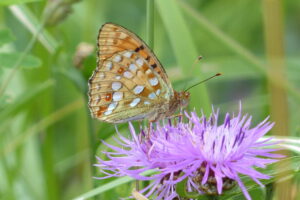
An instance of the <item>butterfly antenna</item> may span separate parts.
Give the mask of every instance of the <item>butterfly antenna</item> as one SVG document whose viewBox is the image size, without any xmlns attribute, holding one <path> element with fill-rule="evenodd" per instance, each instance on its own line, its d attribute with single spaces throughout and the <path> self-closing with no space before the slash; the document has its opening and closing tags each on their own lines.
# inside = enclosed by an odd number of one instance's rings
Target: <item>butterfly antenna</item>
<svg viewBox="0 0 300 200">
<path fill-rule="evenodd" d="M 203 57 L 202 56 L 198 56 L 195 60 L 192 66 L 193 69 L 199 62 Z"/>
<path fill-rule="evenodd" d="M 209 80 L 215 77 L 222 75 L 221 73 L 218 73 L 206 79 L 195 84 L 191 86 L 185 90 L 184 89 L 185 92 L 196 86 Z"/>
<path fill-rule="evenodd" d="M 194 69 L 199 62 L 203 57 L 202 56 L 198 56 L 195 60 L 192 66 L 192 69 Z M 183 88 L 186 88 L 187 81 L 186 83 L 185 81 L 185 84 Z"/>
</svg>

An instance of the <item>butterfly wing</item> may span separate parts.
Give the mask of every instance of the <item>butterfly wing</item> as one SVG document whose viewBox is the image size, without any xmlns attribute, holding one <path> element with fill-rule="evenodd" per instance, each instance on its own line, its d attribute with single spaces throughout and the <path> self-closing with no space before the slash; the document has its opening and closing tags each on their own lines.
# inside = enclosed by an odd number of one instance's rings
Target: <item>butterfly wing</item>
<svg viewBox="0 0 300 200">
<path fill-rule="evenodd" d="M 153 120 L 160 113 L 167 111 L 168 107 L 168 102 L 175 95 L 166 73 L 159 61 L 145 43 L 134 34 L 123 27 L 114 24 L 106 23 L 100 30 L 98 38 L 98 65 L 89 82 L 89 104 L 92 115 L 100 120 L 115 123 L 119 123 L 133 120 L 137 120 L 146 118 Z"/>
</svg>

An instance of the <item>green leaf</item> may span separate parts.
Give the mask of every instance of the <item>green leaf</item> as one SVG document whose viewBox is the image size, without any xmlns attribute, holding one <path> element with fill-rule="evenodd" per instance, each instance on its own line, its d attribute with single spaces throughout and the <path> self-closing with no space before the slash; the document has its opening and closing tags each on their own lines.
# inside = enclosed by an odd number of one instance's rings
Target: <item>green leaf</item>
<svg viewBox="0 0 300 200">
<path fill-rule="evenodd" d="M 40 1 L 42 0 L 0 0 L 0 6 L 6 6 L 15 4 L 19 4 L 33 2 Z"/>
<path fill-rule="evenodd" d="M 15 53 L 0 53 L 0 67 L 5 67 L 10 68 L 14 67 L 15 64 L 18 59 L 21 55 L 21 53 L 17 53 L 13 52 Z M 25 68 L 36 68 L 40 66 L 41 66 L 42 63 L 40 59 L 31 55 L 27 55 L 23 60 L 20 65 L 21 66 Z"/>
<path fill-rule="evenodd" d="M 11 30 L 5 29 L 4 30 L 0 30 L 0 46 L 2 46 L 2 45 L 10 42 L 14 40 L 15 39 L 11 32 L 9 31 Z"/>
</svg>

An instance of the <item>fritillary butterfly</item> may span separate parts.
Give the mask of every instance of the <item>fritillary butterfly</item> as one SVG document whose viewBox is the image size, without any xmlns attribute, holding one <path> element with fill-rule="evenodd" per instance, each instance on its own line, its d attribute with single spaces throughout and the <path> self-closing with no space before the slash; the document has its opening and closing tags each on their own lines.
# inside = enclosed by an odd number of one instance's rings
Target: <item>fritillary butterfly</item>
<svg viewBox="0 0 300 200">
<path fill-rule="evenodd" d="M 89 106 L 92 116 L 102 121 L 113 123 L 118 123 L 127 122 L 133 120 L 138 120 L 147 119 L 150 121 L 156 121 L 173 115 L 179 107 L 183 107 L 187 106 L 190 96 L 189 92 L 176 92 L 173 88 L 164 69 L 154 54 L 150 49 L 138 36 L 121 26 L 110 23 L 106 23 L 100 28 L 98 39 L 98 56 L 97 67 L 89 81 Z"/>
</svg>

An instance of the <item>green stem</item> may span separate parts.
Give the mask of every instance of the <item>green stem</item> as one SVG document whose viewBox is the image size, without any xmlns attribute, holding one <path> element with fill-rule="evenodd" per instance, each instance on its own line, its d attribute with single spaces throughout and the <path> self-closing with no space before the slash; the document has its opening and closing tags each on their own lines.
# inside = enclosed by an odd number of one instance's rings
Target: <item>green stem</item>
<svg viewBox="0 0 300 200">
<path fill-rule="evenodd" d="M 270 183 L 266 185 L 266 191 L 265 200 L 272 200 L 274 195 L 274 183 Z"/>
<path fill-rule="evenodd" d="M 147 42 L 148 46 L 152 49 L 154 48 L 154 0 L 147 0 L 147 19 L 146 23 L 147 29 Z"/>
<path fill-rule="evenodd" d="M 262 0 L 263 10 L 263 17 L 265 38 L 265 42 L 267 61 L 268 65 L 267 67 L 268 87 L 270 96 L 269 100 L 271 117 L 275 124 L 272 130 L 276 134 L 282 136 L 289 136 L 289 114 L 288 97 L 286 93 L 286 89 L 285 85 L 277 84 L 282 82 L 286 84 L 286 70 L 284 44 L 284 26 L 283 5 L 282 0 Z M 293 199 L 292 194 L 292 188 L 297 187 L 293 185 L 292 180 L 287 180 L 281 183 L 279 182 L 275 182 L 276 194 L 277 199 Z M 284 152 L 284 155 L 289 156 L 287 152 Z M 290 166 L 293 163 L 289 163 Z M 281 170 L 279 167 L 277 170 Z"/>
<path fill-rule="evenodd" d="M 87 112 L 86 110 L 88 117 L 87 125 L 88 127 L 89 140 L 90 146 L 90 157 L 89 155 L 90 163 L 90 168 L 92 176 L 95 176 L 96 174 L 96 167 L 93 166 L 94 163 L 95 165 L 95 157 L 97 149 L 97 145 L 95 133 L 95 129 L 93 125 L 91 117 L 89 113 L 91 112 L 89 110 L 86 106 Z M 96 181 L 94 178 L 92 181 L 93 188 L 97 187 L 96 186 Z M 88 100 L 89 99 L 85 98 L 86 105 L 88 104 Z"/>
</svg>

